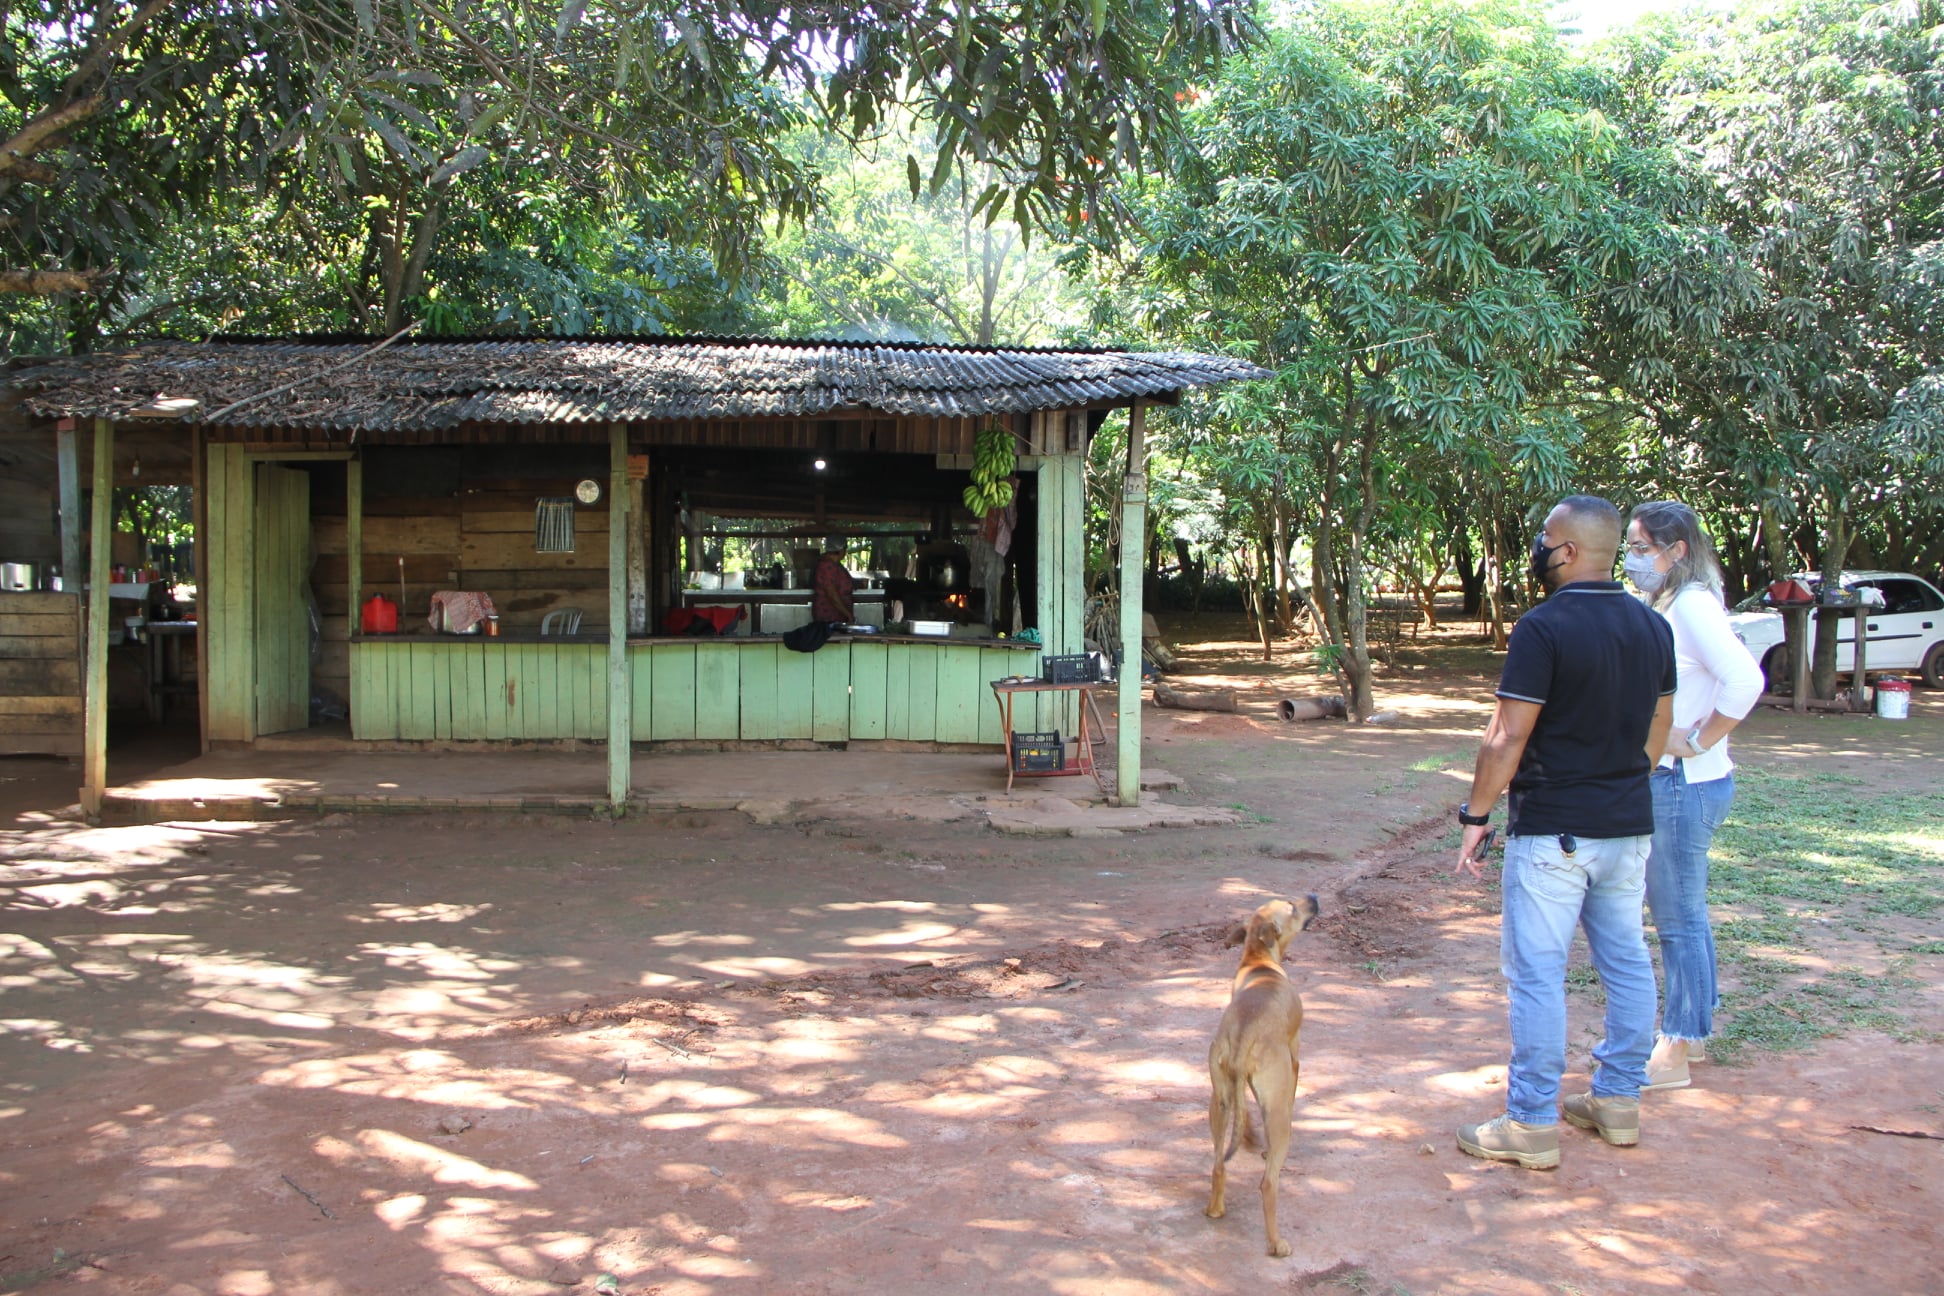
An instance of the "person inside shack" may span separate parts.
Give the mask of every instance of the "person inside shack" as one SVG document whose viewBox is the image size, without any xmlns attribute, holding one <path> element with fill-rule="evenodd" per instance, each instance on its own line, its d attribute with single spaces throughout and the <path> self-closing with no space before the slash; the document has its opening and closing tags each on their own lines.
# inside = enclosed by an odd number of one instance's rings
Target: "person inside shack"
<svg viewBox="0 0 1944 1296">
<path fill-rule="evenodd" d="M 811 622 L 830 624 L 848 624 L 854 620 L 854 582 L 844 562 L 845 542 L 842 537 L 832 536 L 826 544 L 825 550 L 814 565 L 811 581 L 812 591 Z"/>
</svg>

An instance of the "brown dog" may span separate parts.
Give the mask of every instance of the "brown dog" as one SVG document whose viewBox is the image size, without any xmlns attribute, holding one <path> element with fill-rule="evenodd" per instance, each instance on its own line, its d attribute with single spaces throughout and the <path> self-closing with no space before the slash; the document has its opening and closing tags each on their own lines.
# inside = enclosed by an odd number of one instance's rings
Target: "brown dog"
<svg viewBox="0 0 1944 1296">
<path fill-rule="evenodd" d="M 1209 1067 L 1212 1091 L 1208 1117 L 1214 1150 L 1211 1202 L 1205 1213 L 1211 1219 L 1225 1216 L 1226 1165 L 1240 1141 L 1255 1145 L 1244 1089 L 1252 1090 L 1262 1113 L 1266 1166 L 1260 1188 L 1270 1256 L 1290 1256 L 1292 1248 L 1282 1240 L 1277 1224 L 1278 1177 L 1288 1150 L 1299 1067 L 1299 1036 L 1303 1015 L 1302 1001 L 1281 967 L 1288 943 L 1318 915 L 1318 899 L 1310 894 L 1296 903 L 1278 899 L 1260 906 L 1241 932 L 1243 951 L 1232 994 L 1210 1048 Z"/>
</svg>

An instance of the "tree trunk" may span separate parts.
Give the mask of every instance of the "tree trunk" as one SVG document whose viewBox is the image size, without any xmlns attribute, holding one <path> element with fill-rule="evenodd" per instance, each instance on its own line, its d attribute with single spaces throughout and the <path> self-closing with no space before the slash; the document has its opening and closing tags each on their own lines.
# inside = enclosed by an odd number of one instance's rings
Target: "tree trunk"
<svg viewBox="0 0 1944 1296">
<path fill-rule="evenodd" d="M 1819 608 L 1815 615 L 1816 630 L 1814 652 L 1811 664 L 1811 688 L 1813 696 L 1822 700 L 1835 696 L 1838 629 L 1847 612 L 1833 608 Z M 1849 536 L 1845 510 L 1839 500 L 1829 500 L 1827 528 L 1821 563 L 1822 590 L 1833 593 L 1841 588 L 1840 577 L 1848 554 Z"/>
<path fill-rule="evenodd" d="M 1484 625 L 1494 649 L 1504 650 L 1510 637 L 1505 625 L 1502 597 L 1504 581 L 1500 548 L 1501 536 L 1494 510 L 1488 503 L 1480 526 L 1486 550 L 1482 563 L 1480 586 L 1483 599 Z"/>
</svg>

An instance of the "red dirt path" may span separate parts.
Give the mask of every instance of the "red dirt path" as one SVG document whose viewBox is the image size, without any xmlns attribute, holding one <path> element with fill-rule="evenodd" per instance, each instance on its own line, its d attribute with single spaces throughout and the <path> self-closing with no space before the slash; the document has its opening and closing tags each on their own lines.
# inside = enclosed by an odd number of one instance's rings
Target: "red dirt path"
<svg viewBox="0 0 1944 1296">
<path fill-rule="evenodd" d="M 1280 725 L 1272 700 L 1316 685 L 1284 664 L 1264 673 L 1238 641 L 1190 651 L 1189 677 L 1248 689 L 1238 716 L 1147 712 L 1150 758 L 1188 779 L 1183 799 L 1244 807 L 1246 826 L 1100 840 L 1011 840 L 956 824 L 819 822 L 761 828 L 729 813 L 622 822 L 404 817 L 88 830 L 31 812 L 64 777 L 17 761 L 0 768 L 20 816 L 0 833 L 0 976 L 8 1028 L 0 1080 L 0 1293 L 593 1293 L 605 1274 L 622 1293 L 795 1292 L 1935 1293 L 1944 1143 L 1859 1132 L 1853 1125 L 1941 1132 L 1939 956 L 1920 958 L 1906 1014 L 1925 1043 L 1860 1034 L 1815 1050 L 1698 1067 L 1694 1088 L 1648 1098 L 1642 1146 L 1618 1151 L 1563 1127 L 1564 1165 L 1550 1175 L 1477 1162 L 1454 1150 L 1452 1126 L 1500 1109 L 1505 1045 L 1494 891 L 1451 879 L 1449 814 L 1486 711 L 1488 671 L 1385 680 L 1394 726 Z M 1267 895 L 1315 890 L 1326 915 L 1289 957 L 1308 1007 L 1296 1142 L 1282 1184 L 1289 1260 L 1268 1259 L 1252 1195 L 1260 1161 L 1239 1153 L 1229 1218 L 1208 1222 L 1205 1050 L 1234 964 L 1222 931 Z M 1912 783 L 1933 779 L 1944 740 L 1944 696 L 1920 692 L 1908 726 L 1760 713 L 1736 740 L 1743 763 L 1804 761 Z M 1575 993 L 1571 1038 L 1581 1067 L 1598 1009 Z"/>
</svg>

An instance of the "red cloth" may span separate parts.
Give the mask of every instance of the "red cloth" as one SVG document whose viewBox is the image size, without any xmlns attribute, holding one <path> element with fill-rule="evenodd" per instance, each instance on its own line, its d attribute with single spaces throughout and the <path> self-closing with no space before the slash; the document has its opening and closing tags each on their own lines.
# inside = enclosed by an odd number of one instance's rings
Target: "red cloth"
<svg viewBox="0 0 1944 1296">
<path fill-rule="evenodd" d="M 743 617 L 745 609 L 742 605 L 730 606 L 711 605 L 698 607 L 673 609 L 664 616 L 664 628 L 672 635 L 720 635 L 726 633 Z"/>
<path fill-rule="evenodd" d="M 830 554 L 825 554 L 818 559 L 812 574 L 811 620 L 823 622 L 851 622 L 854 617 L 854 581 L 840 559 Z"/>
</svg>

